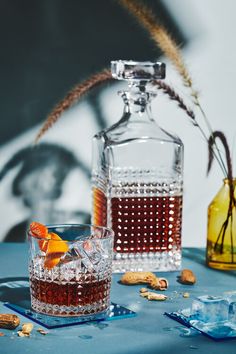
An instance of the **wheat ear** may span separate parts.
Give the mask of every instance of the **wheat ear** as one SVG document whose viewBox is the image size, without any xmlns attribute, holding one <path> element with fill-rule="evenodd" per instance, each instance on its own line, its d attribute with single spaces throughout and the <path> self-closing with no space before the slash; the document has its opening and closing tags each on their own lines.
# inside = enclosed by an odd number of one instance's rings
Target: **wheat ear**
<svg viewBox="0 0 236 354">
<path fill-rule="evenodd" d="M 183 109 L 190 118 L 194 126 L 199 126 L 196 120 L 196 118 L 194 112 L 185 104 L 183 99 L 182 99 L 178 93 L 176 93 L 174 89 L 164 82 L 160 80 L 157 80 L 153 81 L 154 86 L 155 85 L 166 94 L 168 95 L 170 99 L 176 101 L 181 109 Z"/>
<path fill-rule="evenodd" d="M 40 140 L 45 133 L 56 123 L 64 111 L 70 108 L 74 104 L 83 96 L 89 92 L 92 89 L 108 81 L 113 80 L 111 73 L 109 69 L 105 69 L 100 72 L 95 74 L 86 80 L 81 83 L 77 85 L 70 91 L 68 93 L 55 107 L 48 116 L 45 122 L 36 137 L 35 142 L 36 144 Z"/>
<path fill-rule="evenodd" d="M 189 74 L 181 54 L 180 50 L 175 42 L 167 32 L 165 28 L 159 24 L 156 18 L 150 9 L 143 4 L 133 0 L 119 0 L 122 5 L 130 12 L 149 33 L 151 37 L 158 46 L 162 51 L 171 61 L 183 79 L 184 84 L 189 87 L 192 87 L 192 80 Z M 194 91 L 194 95 L 198 94 Z"/>
<path fill-rule="evenodd" d="M 200 103 L 199 98 L 198 92 L 194 89 L 191 76 L 190 75 L 184 61 L 180 50 L 178 46 L 167 31 L 163 26 L 159 24 L 157 19 L 154 15 L 153 12 L 142 3 L 135 0 L 119 0 L 120 4 L 130 12 L 148 32 L 150 36 L 165 55 L 172 63 L 182 78 L 184 85 L 190 89 L 190 93 L 193 98 L 193 102 L 199 109 L 203 117 L 210 135 L 212 136 L 213 130 L 209 121 Z M 221 168 L 224 175 L 227 175 L 227 170 L 219 150 L 217 143 L 214 140 L 214 145 L 216 149 L 216 154 L 218 155 L 217 160 Z"/>
</svg>

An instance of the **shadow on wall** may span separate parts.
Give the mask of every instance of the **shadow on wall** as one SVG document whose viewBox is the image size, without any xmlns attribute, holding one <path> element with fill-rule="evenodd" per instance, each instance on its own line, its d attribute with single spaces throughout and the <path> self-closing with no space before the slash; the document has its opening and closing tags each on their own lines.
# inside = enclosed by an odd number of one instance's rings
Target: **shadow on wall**
<svg viewBox="0 0 236 354">
<path fill-rule="evenodd" d="M 76 84 L 96 72 L 108 66 L 111 60 L 120 59 L 155 60 L 160 56 L 160 52 L 154 45 L 148 35 L 132 16 L 119 5 L 119 1 L 107 0 L 67 0 L 20 0 L 0 1 L 0 39 L 3 49 L 0 58 L 1 95 L 0 108 L 1 115 L 0 128 L 0 144 L 5 143 L 39 123 L 59 100 Z M 157 0 L 143 0 L 153 10 L 182 46 L 188 41 L 176 23 L 175 19 L 165 6 L 165 1 Z M 12 124 L 12 117 L 17 117 L 17 124 Z"/>
<path fill-rule="evenodd" d="M 28 208 L 29 213 L 27 219 L 17 224 L 10 229 L 2 241 L 11 242 L 24 242 L 26 238 L 26 230 L 29 224 L 33 219 L 48 224 L 70 222 L 79 222 L 86 223 L 90 222 L 90 216 L 85 210 L 75 210 L 68 212 L 65 210 L 58 210 L 56 201 L 63 195 L 63 185 L 69 176 L 75 169 L 79 169 L 88 180 L 91 176 L 88 168 L 70 151 L 63 147 L 58 145 L 45 143 L 34 147 L 27 147 L 21 150 L 12 157 L 6 164 L 0 172 L 0 181 L 5 177 L 10 170 L 20 165 L 20 169 L 14 179 L 11 188 L 13 196 L 21 198 L 24 206 Z"/>
<path fill-rule="evenodd" d="M 26 132 L 40 122 L 60 99 L 76 84 L 96 72 L 109 65 L 111 59 L 157 60 L 161 53 L 154 45 L 149 36 L 131 15 L 121 7 L 117 1 L 109 0 L 69 0 L 42 0 L 38 1 L 22 0 L 22 4 L 13 0 L 0 2 L 0 36 L 2 45 L 5 49 L 0 57 L 1 83 L 3 88 L 0 106 L 1 117 L 0 144 L 12 142 L 22 133 Z M 4 237 L 3 241 L 25 241 L 25 228 L 32 219 L 47 223 L 66 222 L 88 222 L 90 218 L 83 205 L 73 212 L 67 212 L 58 209 L 68 181 L 75 170 L 79 170 L 82 175 L 79 184 L 83 189 L 82 184 L 87 182 L 90 176 L 88 168 L 67 149 L 53 144 L 43 144 L 34 149 L 28 147 L 15 154 L 0 172 L 0 182 L 12 168 L 18 167 L 19 171 L 12 184 L 12 195 L 22 202 L 28 214 L 27 219 L 16 225 Z M 188 33 L 183 33 L 163 0 L 144 0 L 178 41 L 184 45 L 188 43 Z M 98 131 L 111 124 L 99 102 L 96 89 L 88 95 L 87 100 L 95 115 L 94 124 Z M 7 217 L 9 200 L 5 199 L 0 201 L 5 208 Z M 12 124 L 13 118 L 17 117 L 17 124 Z M 9 229 L 8 218 L 5 223 Z M 79 143 L 75 149 L 80 148 Z"/>
</svg>

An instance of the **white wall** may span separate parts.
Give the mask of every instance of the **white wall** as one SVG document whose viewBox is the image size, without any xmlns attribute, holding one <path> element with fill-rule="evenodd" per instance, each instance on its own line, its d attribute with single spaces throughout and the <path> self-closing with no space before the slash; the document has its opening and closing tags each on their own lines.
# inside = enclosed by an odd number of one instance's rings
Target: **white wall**
<svg viewBox="0 0 236 354">
<path fill-rule="evenodd" d="M 236 46 L 235 42 L 236 26 L 235 16 L 236 10 L 236 0 L 164 0 L 173 13 L 183 30 L 189 33 L 190 43 L 183 52 L 186 63 L 192 75 L 194 84 L 200 93 L 200 99 L 214 130 L 223 130 L 227 136 L 231 147 L 236 136 L 236 109 L 235 105 L 236 61 Z M 185 114 L 172 101 L 160 94 L 153 104 L 153 113 L 162 127 L 168 130 L 176 132 L 184 142 L 185 148 L 185 168 L 183 246 L 205 246 L 206 239 L 207 209 L 209 203 L 221 185 L 223 176 L 215 162 L 210 176 L 206 178 L 207 154 L 207 145 L 200 135 L 198 129 L 192 125 Z M 91 139 L 97 128 L 94 124 L 93 113 L 85 103 L 80 104 L 63 117 L 58 123 L 46 136 L 44 141 L 60 142 L 71 148 L 87 161 L 91 160 Z M 19 200 L 13 199 L 10 195 L 10 184 L 16 172 L 14 169 L 3 182 L 0 187 L 1 218 L 0 229 L 0 237 L 14 224 L 27 216 L 28 211 L 23 208 Z M 111 124 L 118 120 L 122 111 L 122 102 L 116 94 L 117 86 L 104 91 L 101 96 L 101 101 L 105 115 Z M 86 209 L 90 209 L 90 193 L 88 184 L 82 187 L 78 176 L 77 182 L 72 178 L 74 182 L 73 188 L 68 186 L 66 197 L 59 202 L 68 206 L 83 203 Z M 32 141 L 39 127 L 34 128 L 0 149 L 0 167 L 6 162 L 13 152 L 22 147 L 28 142 Z M 163 58 L 167 65 L 167 81 L 173 85 L 180 94 L 188 101 L 188 97 L 177 74 L 167 60 Z"/>
<path fill-rule="evenodd" d="M 189 46 L 183 54 L 189 69 L 192 75 L 195 86 L 200 92 L 200 100 L 214 130 L 221 130 L 226 134 L 232 151 L 236 136 L 236 117 L 235 94 L 236 70 L 235 62 L 236 56 L 236 44 L 235 40 L 236 30 L 235 14 L 236 10 L 236 2 L 232 0 L 169 0 L 165 1 L 176 15 L 180 24 L 182 23 L 185 31 L 189 29 L 189 35 L 194 37 Z M 215 162 L 210 175 L 206 178 L 207 154 L 207 147 L 196 128 L 185 122 L 186 118 L 180 111 L 177 118 L 173 105 L 162 103 L 159 112 L 161 124 L 169 129 L 174 125 L 174 129 L 183 140 L 185 147 L 185 190 L 184 213 L 183 244 L 187 246 L 204 246 L 206 241 L 207 207 L 221 185 L 223 175 Z M 169 73 L 169 80 L 176 84 L 177 80 L 171 69 Z M 235 147 L 233 161 L 236 166 Z M 165 120 L 164 115 L 172 118 Z M 234 176 L 236 171 L 234 165 Z"/>
</svg>

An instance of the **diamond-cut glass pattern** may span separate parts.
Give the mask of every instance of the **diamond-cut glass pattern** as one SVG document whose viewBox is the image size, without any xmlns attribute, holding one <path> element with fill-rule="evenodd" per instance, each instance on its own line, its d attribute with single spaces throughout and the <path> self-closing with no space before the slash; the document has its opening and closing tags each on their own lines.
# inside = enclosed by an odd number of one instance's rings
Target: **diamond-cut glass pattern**
<svg viewBox="0 0 236 354">
<path fill-rule="evenodd" d="M 45 260 L 46 254 L 38 246 L 38 239 L 30 236 L 31 254 L 29 265 L 31 304 L 33 310 L 40 313 L 48 314 L 54 316 L 95 316 L 102 313 L 106 314 L 110 304 L 110 293 L 112 270 L 112 258 L 113 232 L 104 228 L 85 225 L 86 232 L 82 233 L 81 226 L 76 238 L 72 241 L 68 241 L 68 251 L 62 255 L 58 264 L 50 269 L 45 267 Z M 55 231 L 60 232 L 60 236 L 65 236 L 67 240 L 71 236 L 70 231 L 71 226 L 72 239 L 76 233 L 76 224 L 60 229 L 60 227 L 55 228 Z M 107 230 L 104 234 L 100 230 Z M 64 228 L 67 231 L 63 232 Z"/>
</svg>

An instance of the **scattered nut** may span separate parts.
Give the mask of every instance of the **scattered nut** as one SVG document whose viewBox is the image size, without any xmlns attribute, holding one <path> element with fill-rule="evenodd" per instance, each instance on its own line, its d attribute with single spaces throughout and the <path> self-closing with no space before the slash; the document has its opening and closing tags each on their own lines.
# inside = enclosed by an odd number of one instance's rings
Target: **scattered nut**
<svg viewBox="0 0 236 354">
<path fill-rule="evenodd" d="M 191 295 L 187 292 L 183 293 L 183 295 L 184 298 L 189 298 L 190 296 Z"/>
<path fill-rule="evenodd" d="M 163 301 L 167 299 L 167 296 L 162 294 L 155 293 L 155 292 L 148 291 L 146 292 L 142 292 L 141 291 L 140 296 L 147 298 L 149 300 Z"/>
<path fill-rule="evenodd" d="M 158 278 L 154 273 L 150 272 L 127 272 L 121 277 L 120 281 L 122 284 L 129 285 L 144 284 L 148 284 L 152 289 L 159 290 L 166 290 L 168 287 L 168 283 L 167 279 L 163 278 Z"/>
<path fill-rule="evenodd" d="M 183 269 L 179 277 L 179 282 L 183 284 L 190 285 L 192 285 L 196 283 L 196 278 L 194 274 L 191 270 L 187 269 Z"/>
<path fill-rule="evenodd" d="M 22 325 L 22 330 L 18 331 L 17 333 L 19 337 L 29 337 L 31 332 L 33 328 L 34 327 L 32 323 L 26 323 Z"/>
<path fill-rule="evenodd" d="M 34 327 L 32 323 L 24 323 L 22 326 L 22 332 L 25 334 L 30 334 L 33 328 Z"/>
<path fill-rule="evenodd" d="M 18 336 L 21 337 L 29 337 L 29 334 L 26 334 L 21 331 L 17 331 Z"/>
<path fill-rule="evenodd" d="M 46 334 L 50 333 L 41 328 L 40 328 L 36 330 L 38 331 L 36 332 L 38 332 L 43 335 L 48 335 Z"/>
<path fill-rule="evenodd" d="M 15 329 L 20 323 L 20 319 L 17 315 L 11 314 L 0 314 L 0 328 L 13 329 Z"/>
<path fill-rule="evenodd" d="M 144 293 L 148 292 L 148 289 L 146 288 L 141 288 L 140 291 L 140 293 Z"/>
<path fill-rule="evenodd" d="M 163 278 L 157 278 L 156 276 L 156 279 L 151 281 L 150 284 L 151 288 L 155 289 L 156 290 L 166 290 L 168 287 L 168 283 L 167 279 Z"/>
<path fill-rule="evenodd" d="M 140 296 L 143 297 L 147 297 L 148 296 L 150 292 L 148 291 L 146 292 L 140 293 Z"/>
<path fill-rule="evenodd" d="M 122 284 L 129 285 L 142 284 L 146 284 L 144 283 L 150 284 L 153 279 L 155 282 L 156 277 L 154 273 L 148 272 L 127 272 L 121 277 L 120 281 Z"/>
<path fill-rule="evenodd" d="M 165 295 L 152 292 L 149 292 L 148 296 L 147 297 L 148 300 L 151 301 L 155 300 L 158 301 L 163 301 L 167 299 L 167 296 Z"/>
</svg>

